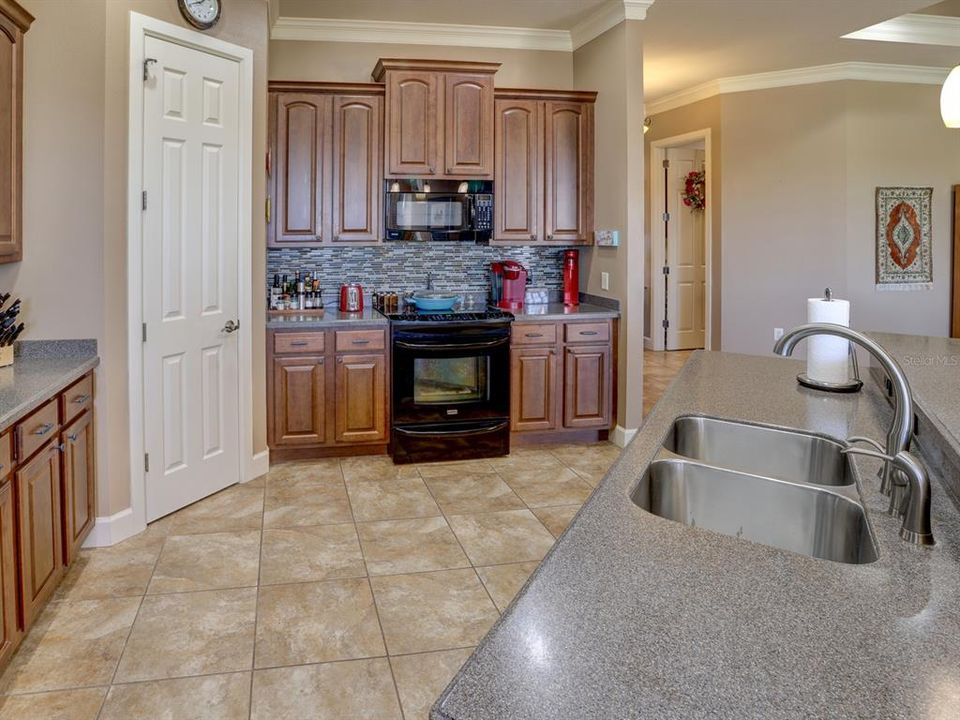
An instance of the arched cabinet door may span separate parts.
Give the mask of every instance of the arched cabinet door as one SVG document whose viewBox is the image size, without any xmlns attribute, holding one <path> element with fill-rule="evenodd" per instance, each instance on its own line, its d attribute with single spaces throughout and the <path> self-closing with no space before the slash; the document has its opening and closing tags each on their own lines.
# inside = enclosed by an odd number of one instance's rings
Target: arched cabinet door
<svg viewBox="0 0 960 720">
<path fill-rule="evenodd" d="M 383 98 L 378 96 L 359 96 L 337 95 L 333 97 L 333 168 L 332 191 L 333 200 L 332 239 L 333 243 L 374 242 L 380 240 L 383 163 L 381 140 L 383 129 Z"/>
<path fill-rule="evenodd" d="M 435 175 L 440 173 L 437 117 L 438 113 L 439 78 L 436 73 L 416 71 L 394 71 L 387 74 L 386 91 L 387 174 L 392 176 Z"/>
<path fill-rule="evenodd" d="M 12 0 L 0 0 L 0 264 L 20 261 L 22 257 L 22 144 L 23 50 L 24 34 L 29 28 L 34 18 L 17 3 Z"/>
<path fill-rule="evenodd" d="M 323 148 L 324 138 L 329 136 L 327 128 L 331 97 L 320 94 L 281 93 L 277 95 L 276 120 L 276 186 L 275 237 L 272 242 L 278 246 L 319 244 L 326 240 L 324 229 L 327 210 L 325 203 L 326 172 Z"/>
<path fill-rule="evenodd" d="M 448 73 L 444 75 L 444 115 L 445 161 L 443 171 L 447 176 L 460 176 L 474 178 L 493 176 L 493 123 L 494 117 L 493 76 L 489 74 L 470 74 Z"/>
<path fill-rule="evenodd" d="M 544 208 L 545 212 L 545 241 L 550 242 L 589 242 L 593 223 L 593 105 L 585 103 L 546 102 L 544 106 L 545 188 Z"/>
</svg>

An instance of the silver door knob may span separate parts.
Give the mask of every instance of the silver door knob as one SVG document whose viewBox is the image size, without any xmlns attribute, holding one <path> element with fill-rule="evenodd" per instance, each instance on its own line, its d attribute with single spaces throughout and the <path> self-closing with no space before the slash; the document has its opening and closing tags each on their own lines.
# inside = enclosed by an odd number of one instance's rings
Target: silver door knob
<svg viewBox="0 0 960 720">
<path fill-rule="evenodd" d="M 239 330 L 239 322 L 234 322 L 233 320 L 229 320 L 225 325 L 222 330 L 225 333 L 229 334 Z"/>
</svg>

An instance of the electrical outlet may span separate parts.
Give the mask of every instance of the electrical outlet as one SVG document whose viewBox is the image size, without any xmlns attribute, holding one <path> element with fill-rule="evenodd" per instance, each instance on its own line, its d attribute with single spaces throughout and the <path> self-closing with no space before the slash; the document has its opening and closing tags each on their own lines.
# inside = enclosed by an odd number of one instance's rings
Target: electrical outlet
<svg viewBox="0 0 960 720">
<path fill-rule="evenodd" d="M 779 340 L 784 334 L 784 329 L 778 327 L 773 329 L 773 337 L 774 341 Z"/>
<path fill-rule="evenodd" d="M 610 278 L 608 272 L 601 272 L 601 290 L 610 290 Z"/>
</svg>

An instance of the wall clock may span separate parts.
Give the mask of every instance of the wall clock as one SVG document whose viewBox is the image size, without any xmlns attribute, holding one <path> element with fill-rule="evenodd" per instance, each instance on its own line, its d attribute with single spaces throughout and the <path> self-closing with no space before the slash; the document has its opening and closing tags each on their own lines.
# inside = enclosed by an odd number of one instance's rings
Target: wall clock
<svg viewBox="0 0 960 720">
<path fill-rule="evenodd" d="M 178 0 L 178 4 L 182 15 L 190 24 L 199 29 L 204 30 L 210 29 L 219 21 L 221 13 L 221 0 Z"/>
</svg>

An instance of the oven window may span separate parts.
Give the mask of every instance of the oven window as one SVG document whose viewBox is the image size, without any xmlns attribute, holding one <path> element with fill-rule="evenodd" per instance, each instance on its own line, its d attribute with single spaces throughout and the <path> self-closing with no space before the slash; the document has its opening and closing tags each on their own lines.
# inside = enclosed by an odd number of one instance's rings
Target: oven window
<svg viewBox="0 0 960 720">
<path fill-rule="evenodd" d="M 408 194 L 398 196 L 388 196 L 388 205 L 392 205 L 392 213 L 388 208 L 388 212 L 393 218 L 393 226 L 397 229 L 458 229 L 464 226 L 464 207 L 463 200 L 456 198 L 417 199 L 416 195 Z"/>
<path fill-rule="evenodd" d="M 449 404 L 485 401 L 487 397 L 488 358 L 474 356 L 458 358 L 414 358 L 413 394 L 415 404 Z"/>
</svg>

